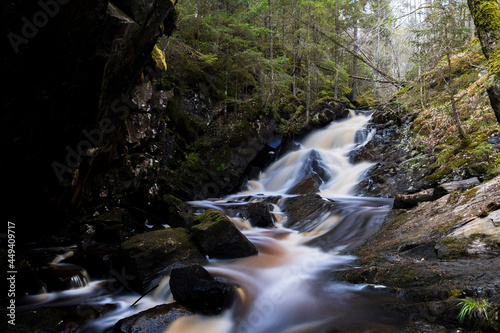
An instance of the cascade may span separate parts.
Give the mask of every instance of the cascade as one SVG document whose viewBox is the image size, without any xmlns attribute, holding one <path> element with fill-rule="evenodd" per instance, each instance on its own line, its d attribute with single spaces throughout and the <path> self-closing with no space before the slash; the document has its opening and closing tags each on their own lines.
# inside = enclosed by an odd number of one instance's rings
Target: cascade
<svg viewBox="0 0 500 333">
<path fill-rule="evenodd" d="M 223 199 L 189 202 L 199 212 L 212 208 L 223 211 L 258 249 L 258 255 L 233 260 L 211 260 L 206 268 L 213 276 L 238 285 L 238 299 L 232 307 L 219 316 L 207 316 L 195 315 L 178 319 L 168 328 L 167 333 L 204 332 L 228 333 L 237 332 L 259 333 L 272 332 L 392 332 L 403 323 L 402 319 L 385 310 L 383 304 L 395 302 L 394 297 L 381 291 L 383 286 L 352 285 L 334 280 L 334 273 L 353 262 L 352 249 L 376 231 L 392 204 L 391 199 L 352 197 L 356 185 L 371 164 L 367 163 L 350 164 L 347 154 L 350 150 L 369 141 L 372 134 L 365 126 L 370 117 L 360 113 L 342 121 L 334 122 L 327 127 L 316 131 L 300 142 L 299 149 L 288 153 L 272 164 L 257 179 L 249 181 L 246 190 Z M 95 304 L 116 303 L 115 309 L 84 327 L 84 332 L 104 332 L 120 319 L 157 305 L 173 301 L 168 285 L 169 277 L 165 277 L 157 289 L 145 297 L 135 307 L 129 307 L 139 296 L 135 294 L 105 295 L 93 298 Z M 317 203 L 319 208 L 299 219 L 289 208 L 291 202 L 301 196 L 289 191 L 313 173 L 319 178 Z M 276 228 L 254 228 L 234 206 L 257 201 L 269 203 Z M 35 301 L 47 303 L 64 301 L 73 290 L 38 297 Z M 92 282 L 81 289 L 81 295 L 97 293 L 99 282 Z"/>
</svg>

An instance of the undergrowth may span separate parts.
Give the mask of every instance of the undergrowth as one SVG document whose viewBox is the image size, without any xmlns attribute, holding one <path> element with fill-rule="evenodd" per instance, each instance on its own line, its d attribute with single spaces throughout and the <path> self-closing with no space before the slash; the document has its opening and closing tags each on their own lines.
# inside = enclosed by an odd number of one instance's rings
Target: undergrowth
<svg viewBox="0 0 500 333">
<path fill-rule="evenodd" d="M 430 165 L 431 173 L 427 177 L 434 182 L 441 183 L 447 181 L 476 177 L 482 180 L 488 180 L 500 174 L 500 153 L 494 144 L 489 144 L 488 139 L 495 135 L 500 134 L 500 127 L 492 110 L 486 90 L 486 81 L 488 76 L 485 72 L 487 64 L 480 47 L 479 41 L 475 39 L 460 53 L 453 55 L 451 60 L 452 72 L 451 78 L 447 67 L 447 63 L 443 60 L 434 68 L 415 81 L 412 89 L 406 88 L 395 95 L 405 112 L 415 118 L 411 127 L 412 140 L 410 145 L 435 162 Z M 461 140 L 451 114 L 451 97 L 448 93 L 451 85 L 457 93 L 454 97 L 462 126 L 469 138 L 468 142 Z"/>
</svg>

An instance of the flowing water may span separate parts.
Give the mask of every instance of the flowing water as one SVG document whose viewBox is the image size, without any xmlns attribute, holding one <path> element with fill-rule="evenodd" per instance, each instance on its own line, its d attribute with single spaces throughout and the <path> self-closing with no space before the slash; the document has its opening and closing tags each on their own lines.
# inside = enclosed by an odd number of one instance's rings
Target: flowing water
<svg viewBox="0 0 500 333">
<path fill-rule="evenodd" d="M 364 128 L 370 117 L 352 114 L 349 118 L 312 133 L 300 143 L 300 148 L 287 154 L 268 167 L 257 180 L 250 181 L 246 190 L 223 199 L 190 202 L 199 213 L 210 207 L 224 211 L 258 249 L 259 255 L 233 260 L 212 260 L 206 268 L 213 276 L 238 285 L 238 299 L 232 307 L 221 315 L 208 317 L 197 315 L 179 319 L 170 326 L 167 333 L 206 332 L 224 333 L 241 332 L 256 333 L 279 332 L 395 332 L 404 321 L 387 310 L 385 305 L 398 301 L 385 292 L 383 286 L 352 285 L 335 280 L 334 273 L 351 264 L 355 258 L 348 252 L 376 231 L 392 204 L 390 199 L 355 197 L 351 195 L 357 183 L 369 167 L 369 163 L 350 164 L 347 153 L 358 145 L 366 143 L 372 134 Z M 103 282 L 93 282 L 83 288 L 33 297 L 33 302 L 48 304 L 63 303 L 67 300 L 91 298 L 92 302 L 101 304 L 114 303 L 116 308 L 83 328 L 82 332 L 104 332 L 120 319 L 156 305 L 173 301 L 168 286 L 168 277 L 165 277 L 158 289 L 145 297 L 134 307 L 129 306 L 140 296 L 133 294 L 98 295 Z M 289 191 L 313 173 L 320 181 L 318 192 L 323 203 L 320 208 L 296 222 L 286 209 L 286 202 L 299 197 Z M 269 204 L 276 226 L 268 229 L 252 227 L 237 207 L 261 200 Z"/>
</svg>

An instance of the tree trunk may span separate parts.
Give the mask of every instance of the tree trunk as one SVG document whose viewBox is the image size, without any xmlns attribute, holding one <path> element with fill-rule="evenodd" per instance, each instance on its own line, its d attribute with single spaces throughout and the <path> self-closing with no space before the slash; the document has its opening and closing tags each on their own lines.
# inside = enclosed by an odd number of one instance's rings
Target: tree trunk
<svg viewBox="0 0 500 333">
<path fill-rule="evenodd" d="M 340 61 L 340 53 L 339 46 L 340 45 L 336 44 L 334 46 L 335 64 L 334 95 L 335 98 L 339 98 L 339 67 L 341 66 Z M 339 17 L 339 3 L 338 5 L 339 0 L 335 0 L 335 35 L 337 39 L 340 34 Z"/>
<path fill-rule="evenodd" d="M 488 61 L 489 76 L 486 86 L 490 101 L 492 107 L 498 122 L 500 123 L 500 9 L 498 0 L 467 0 L 470 11 L 476 27 L 476 32 L 481 44 L 483 52 Z"/>
<path fill-rule="evenodd" d="M 352 79 L 353 80 L 352 85 L 352 93 L 351 102 L 355 102 L 357 98 L 358 90 L 358 82 L 356 77 L 358 74 L 358 58 L 354 56 L 353 58 Z M 358 45 L 357 47 L 358 39 L 358 23 L 356 20 L 354 30 L 354 46 L 353 50 L 357 55 L 358 51 Z"/>
<path fill-rule="evenodd" d="M 271 77 L 271 89 L 270 96 L 271 102 L 273 101 L 274 97 L 274 73 L 273 52 L 273 28 L 272 23 L 273 25 L 272 1 L 268 0 L 269 10 L 269 24 L 270 52 L 270 57 Z"/>
</svg>

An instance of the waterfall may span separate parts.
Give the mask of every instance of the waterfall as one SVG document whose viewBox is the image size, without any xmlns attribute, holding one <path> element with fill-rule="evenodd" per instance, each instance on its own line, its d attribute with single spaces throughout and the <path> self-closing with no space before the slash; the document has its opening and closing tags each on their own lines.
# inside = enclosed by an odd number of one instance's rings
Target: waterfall
<svg viewBox="0 0 500 333">
<path fill-rule="evenodd" d="M 167 333 L 194 332 L 202 326 L 204 332 L 243 332 L 254 333 L 277 332 L 364 332 L 375 328 L 378 332 L 394 330 L 400 321 L 384 312 L 382 304 L 391 298 L 385 294 L 366 291 L 365 285 L 351 285 L 335 281 L 332 276 L 333 272 L 352 262 L 355 258 L 347 251 L 361 242 L 377 229 L 383 217 L 392 205 L 389 199 L 357 198 L 351 195 L 362 174 L 370 167 L 370 163 L 351 164 L 346 154 L 355 147 L 368 141 L 372 133 L 364 128 L 369 118 L 360 114 L 330 125 L 311 134 L 302 141 L 298 150 L 290 152 L 272 164 L 255 180 L 250 181 L 245 191 L 217 201 L 199 201 L 190 203 L 202 209 L 215 208 L 224 211 L 242 231 L 258 247 L 259 255 L 235 260 L 213 260 L 207 269 L 213 276 L 227 280 L 239 286 L 239 302 L 220 317 L 187 317 L 179 319 L 168 329 Z M 315 218 L 297 227 L 287 227 L 287 216 L 280 208 L 283 202 L 297 195 L 289 194 L 291 188 L 313 173 L 322 181 L 317 193 L 332 204 L 314 214 Z M 252 228 L 249 223 L 229 209 L 227 202 L 233 204 L 255 201 L 264 201 L 277 196 L 281 198 L 272 211 L 278 223 L 275 229 Z"/>
<path fill-rule="evenodd" d="M 401 319 L 386 311 L 383 305 L 395 301 L 393 297 L 380 291 L 384 286 L 352 285 L 335 280 L 334 273 L 353 263 L 354 258 L 349 252 L 378 229 L 384 215 L 391 207 L 391 199 L 353 197 L 352 193 L 357 183 L 371 164 L 367 163 L 351 164 L 347 156 L 350 150 L 367 142 L 373 134 L 364 127 L 370 118 L 364 115 L 353 115 L 346 120 L 334 122 L 327 127 L 313 133 L 300 142 L 299 149 L 288 153 L 265 169 L 258 179 L 250 181 L 245 190 L 222 199 L 191 202 L 192 206 L 200 212 L 210 208 L 223 211 L 257 248 L 259 253 L 250 257 L 228 260 L 212 260 L 205 268 L 215 277 L 237 285 L 238 299 L 231 308 L 218 316 L 207 316 L 195 315 L 178 319 L 167 329 L 167 333 L 208 332 L 220 333 L 317 332 L 391 332 L 401 325 Z M 165 277 L 158 288 L 134 307 L 129 307 L 139 295 L 108 295 L 94 300 L 99 304 L 116 303 L 116 309 L 93 321 L 82 329 L 86 332 L 103 332 L 115 324 L 118 320 L 159 304 L 173 302 L 169 287 L 169 277 Z M 302 197 L 292 191 L 295 187 L 313 174 L 318 183 L 316 199 L 320 207 L 304 218 L 299 218 L 288 211 L 287 204 Z M 253 227 L 237 209 L 254 201 L 264 201 L 271 207 L 276 227 L 269 229 Z M 92 283 L 83 290 L 88 293 L 94 293 L 96 284 Z"/>
</svg>

